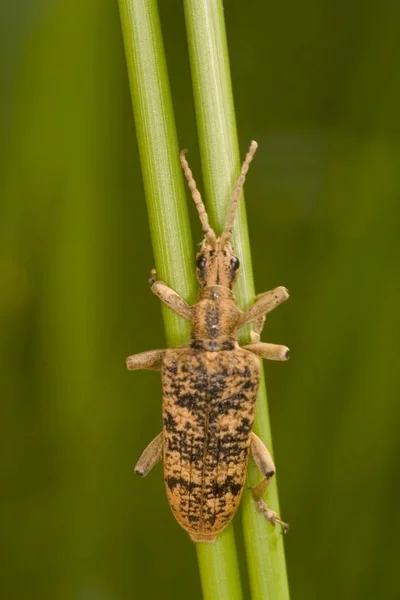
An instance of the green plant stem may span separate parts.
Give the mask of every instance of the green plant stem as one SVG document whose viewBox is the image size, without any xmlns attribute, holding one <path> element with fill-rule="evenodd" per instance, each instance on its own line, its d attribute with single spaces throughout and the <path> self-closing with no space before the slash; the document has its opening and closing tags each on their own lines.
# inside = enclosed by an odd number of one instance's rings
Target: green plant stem
<svg viewBox="0 0 400 600">
<path fill-rule="evenodd" d="M 157 6 L 156 0 L 119 0 L 120 13 L 135 121 L 156 267 L 159 278 L 165 281 L 189 302 L 195 301 L 197 287 L 195 281 L 192 243 L 183 180 L 179 162 L 179 152 Z M 232 526 L 213 545 L 197 544 L 199 566 L 204 598 L 211 599 L 241 600 L 242 594 Z M 177 345 L 188 341 L 189 327 L 187 323 L 170 310 L 163 307 L 163 315 L 168 345 Z"/>
<path fill-rule="evenodd" d="M 178 158 L 179 153 L 171 98 L 156 0 L 119 0 L 119 6 L 135 123 L 156 269 L 159 278 L 165 281 L 185 298 L 193 301 L 197 292 L 193 270 L 192 244 L 185 192 Z M 189 333 L 189 324 L 163 305 L 163 315 L 168 345 L 175 345 L 187 341 Z"/>
<path fill-rule="evenodd" d="M 217 232 L 222 232 L 231 195 L 240 167 L 233 99 L 231 85 L 228 54 L 222 2 L 218 0 L 185 0 L 184 5 L 200 148 L 204 183 L 206 192 L 208 210 L 213 224 Z M 244 536 L 252 600 L 287 600 L 289 596 L 282 536 L 279 527 L 275 529 L 256 511 L 250 492 L 245 491 L 242 507 Z M 239 281 L 235 289 L 236 296 L 241 307 L 246 308 L 254 299 L 254 285 L 252 273 L 250 250 L 244 201 L 242 197 L 233 237 L 233 243 L 242 265 Z M 271 438 L 263 373 L 257 404 L 257 414 L 254 430 L 271 447 Z M 276 482 L 274 482 L 266 498 L 273 509 L 279 510 Z M 260 480 L 260 476 L 251 460 L 249 468 L 249 484 L 252 485 Z"/>
</svg>

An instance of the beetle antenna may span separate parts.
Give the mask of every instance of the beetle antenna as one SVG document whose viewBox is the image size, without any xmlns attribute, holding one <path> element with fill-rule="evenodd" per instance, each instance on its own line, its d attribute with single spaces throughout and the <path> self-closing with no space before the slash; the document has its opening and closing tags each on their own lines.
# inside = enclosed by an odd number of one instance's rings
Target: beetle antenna
<svg viewBox="0 0 400 600">
<path fill-rule="evenodd" d="M 243 163 L 240 172 L 233 194 L 229 211 L 225 228 L 221 238 L 221 242 L 224 243 L 230 239 L 237 210 L 238 203 L 248 170 L 258 146 L 257 142 L 251 140 L 250 146 Z"/>
<path fill-rule="evenodd" d="M 216 239 L 216 235 L 210 226 L 207 213 L 199 191 L 198 190 L 191 170 L 185 156 L 188 151 L 184 149 L 180 151 L 180 161 L 191 192 L 192 197 L 195 203 L 205 237 L 212 243 L 215 243 Z"/>
</svg>

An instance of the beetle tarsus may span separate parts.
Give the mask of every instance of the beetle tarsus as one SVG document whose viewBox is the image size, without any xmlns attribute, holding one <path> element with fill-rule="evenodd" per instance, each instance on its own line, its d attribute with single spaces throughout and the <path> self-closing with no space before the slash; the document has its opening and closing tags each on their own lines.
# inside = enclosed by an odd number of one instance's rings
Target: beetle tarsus
<svg viewBox="0 0 400 600">
<path fill-rule="evenodd" d="M 288 524 L 281 520 L 280 516 L 274 511 L 268 507 L 264 500 L 260 499 L 261 500 L 256 501 L 256 507 L 258 511 L 262 513 L 268 522 L 275 526 L 278 524 L 281 525 L 283 533 L 287 532 L 289 528 Z"/>
</svg>

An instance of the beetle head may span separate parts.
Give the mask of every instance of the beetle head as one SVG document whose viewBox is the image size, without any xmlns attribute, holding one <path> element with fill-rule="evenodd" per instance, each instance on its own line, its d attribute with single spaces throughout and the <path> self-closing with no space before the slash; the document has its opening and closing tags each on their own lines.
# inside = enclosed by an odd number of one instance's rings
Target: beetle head
<svg viewBox="0 0 400 600">
<path fill-rule="evenodd" d="M 231 289 L 236 279 L 240 263 L 238 258 L 234 255 L 230 241 L 224 241 L 222 237 L 215 240 L 212 245 L 206 237 L 202 242 L 199 251 L 196 257 L 196 272 L 199 283 L 203 286 L 212 286 L 219 285 Z"/>
<path fill-rule="evenodd" d="M 196 205 L 204 234 L 204 238 L 196 258 L 196 272 L 199 283 L 203 286 L 219 285 L 231 289 L 237 275 L 239 266 L 239 260 L 233 253 L 230 241 L 231 237 L 239 200 L 246 175 L 257 148 L 257 143 L 252 141 L 243 163 L 233 194 L 224 231 L 218 239 L 209 223 L 208 216 L 185 155 L 187 151 L 183 149 L 180 153 L 181 164 L 188 182 L 192 197 Z"/>
</svg>

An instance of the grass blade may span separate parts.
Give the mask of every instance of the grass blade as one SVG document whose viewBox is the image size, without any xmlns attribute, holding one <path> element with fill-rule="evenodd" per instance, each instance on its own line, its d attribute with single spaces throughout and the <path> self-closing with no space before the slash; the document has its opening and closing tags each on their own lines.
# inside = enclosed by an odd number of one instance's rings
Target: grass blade
<svg viewBox="0 0 400 600">
<path fill-rule="evenodd" d="M 194 273 L 193 248 L 189 226 L 185 193 L 179 162 L 179 153 L 157 6 L 155 0 L 119 0 L 120 12 L 131 91 L 150 225 L 156 268 L 159 276 L 186 299 L 191 302 L 195 301 L 196 287 Z M 231 526 L 213 545 L 196 544 L 204 598 L 211 599 L 241 600 L 242 595 L 233 532 Z M 188 341 L 189 327 L 182 319 L 164 307 L 163 312 L 167 340 L 169 345 L 177 345 Z"/>
<path fill-rule="evenodd" d="M 209 214 L 217 233 L 222 231 L 234 183 L 240 168 L 235 118 L 222 2 L 218 0 L 184 0 L 185 13 L 201 158 Z M 243 527 L 251 591 L 253 600 L 287 600 L 289 596 L 282 536 L 279 528 L 274 529 L 256 511 L 250 492 L 245 492 L 243 500 Z M 245 309 L 254 299 L 254 288 L 245 207 L 242 198 L 233 238 L 235 250 L 241 261 L 240 278 L 235 291 L 238 302 Z M 255 432 L 272 448 L 265 385 L 263 375 L 258 399 Z M 267 496 L 270 505 L 275 511 L 279 509 L 276 483 L 273 483 Z M 261 480 L 253 463 L 249 465 L 249 485 Z"/>
</svg>

